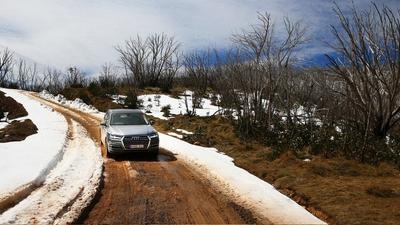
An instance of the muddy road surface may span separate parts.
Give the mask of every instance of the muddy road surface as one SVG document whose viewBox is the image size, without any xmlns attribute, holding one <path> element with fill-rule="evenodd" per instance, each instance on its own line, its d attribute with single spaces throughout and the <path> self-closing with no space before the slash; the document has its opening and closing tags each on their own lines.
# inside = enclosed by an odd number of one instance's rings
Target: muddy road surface
<svg viewBox="0 0 400 225">
<path fill-rule="evenodd" d="M 126 156 L 109 159 L 105 158 L 104 169 L 104 181 L 101 189 L 91 206 L 84 211 L 77 223 L 84 224 L 271 224 L 266 221 L 257 220 L 250 211 L 232 202 L 221 193 L 212 189 L 211 185 L 178 160 L 171 154 L 162 150 L 157 158 L 150 158 L 144 155 Z M 99 134 L 99 119 L 87 114 L 40 98 L 36 95 L 31 96 L 37 100 L 55 109 L 67 118 L 71 118 L 82 124 L 88 131 L 94 140 L 100 145 Z M 105 149 L 102 145 L 102 152 L 104 157 Z"/>
</svg>

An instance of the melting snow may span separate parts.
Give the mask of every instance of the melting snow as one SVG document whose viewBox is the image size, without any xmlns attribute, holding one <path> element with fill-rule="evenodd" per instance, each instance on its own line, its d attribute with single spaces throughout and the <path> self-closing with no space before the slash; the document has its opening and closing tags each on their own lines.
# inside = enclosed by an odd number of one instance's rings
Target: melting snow
<svg viewBox="0 0 400 225">
<path fill-rule="evenodd" d="M 161 111 L 162 107 L 169 105 L 171 107 L 170 114 L 173 115 L 183 115 L 187 113 L 185 101 L 185 96 L 180 96 L 177 98 L 173 98 L 167 95 L 159 94 L 150 94 L 146 95 L 141 95 L 137 98 L 143 101 L 144 111 L 148 114 L 161 119 L 165 120 L 170 118 L 165 117 Z M 212 105 L 211 100 L 206 98 L 202 98 L 201 103 L 202 108 L 196 108 L 195 111 L 196 115 L 201 117 L 210 116 L 217 112 L 220 108 L 218 106 Z M 192 110 L 192 92 L 186 91 L 185 93 L 187 97 L 186 98 L 189 110 Z"/>
<path fill-rule="evenodd" d="M 89 205 L 95 194 L 100 184 L 100 179 L 102 171 L 102 158 L 98 148 L 82 126 L 73 121 L 73 137 L 68 142 L 65 148 L 65 153 L 62 159 L 46 178 L 43 186 L 34 191 L 32 194 L 12 208 L 0 215 L 0 224 L 10 223 L 23 224 L 35 223 L 46 224 L 65 224 L 72 223 L 80 214 L 83 208 Z M 68 210 L 64 209 L 68 206 Z"/>
<path fill-rule="evenodd" d="M 0 90 L 16 100 L 24 106 L 28 113 L 28 117 L 38 127 L 38 133 L 27 137 L 24 141 L 14 142 L 0 143 L 0 151 L 2 156 L 0 159 L 0 175 L 1 179 L 0 186 L 0 199 L 6 196 L 15 189 L 30 182 L 39 183 L 43 182 L 44 177 L 60 158 L 62 154 L 63 145 L 64 145 L 68 126 L 64 117 L 51 109 L 46 107 L 24 95 L 18 90 L 7 89 L 1 88 Z"/>
</svg>

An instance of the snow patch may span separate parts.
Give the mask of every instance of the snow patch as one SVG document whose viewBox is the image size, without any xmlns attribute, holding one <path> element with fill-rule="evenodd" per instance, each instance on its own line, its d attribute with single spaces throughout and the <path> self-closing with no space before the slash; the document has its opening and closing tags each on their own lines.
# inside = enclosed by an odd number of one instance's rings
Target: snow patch
<svg viewBox="0 0 400 225">
<path fill-rule="evenodd" d="M 0 144 L 0 151 L 3 157 L 0 158 L 0 175 L 1 179 L 0 186 L 0 199 L 6 198 L 12 195 L 15 190 L 30 183 L 39 184 L 43 182 L 50 169 L 60 160 L 66 137 L 68 127 L 65 118 L 61 115 L 33 100 L 18 90 L 0 88 L 0 90 L 20 103 L 24 106 L 28 113 L 27 118 L 31 119 L 38 129 L 38 133 L 28 136 L 24 141 L 3 143 Z"/>
<path fill-rule="evenodd" d="M 170 111 L 171 115 L 183 115 L 187 113 L 186 111 L 185 96 L 186 94 L 187 105 L 188 103 L 189 110 L 192 110 L 192 91 L 186 91 L 183 96 L 178 96 L 178 98 L 174 98 L 167 95 L 159 94 L 152 94 L 142 95 L 138 96 L 138 100 L 141 100 L 143 105 L 143 110 L 146 114 L 151 115 L 160 119 L 166 120 L 170 118 L 164 117 L 161 111 L 162 107 L 170 105 L 171 109 Z M 211 100 L 206 98 L 201 98 L 201 104 L 202 108 L 196 108 L 195 111 L 196 115 L 202 117 L 210 116 L 216 113 L 220 109 L 218 106 L 212 105 Z"/>
<path fill-rule="evenodd" d="M 64 157 L 50 173 L 46 178 L 43 186 L 32 192 L 32 194 L 12 208 L 0 215 L 0 224 L 10 223 L 21 224 L 29 224 L 33 223 L 48 224 L 65 224 L 72 223 L 80 214 L 82 210 L 88 206 L 94 197 L 99 186 L 102 172 L 102 158 L 98 147 L 88 135 L 85 129 L 73 120 L 72 125 L 72 137 L 66 145 Z"/>
<path fill-rule="evenodd" d="M 178 134 L 174 132 L 168 132 L 167 134 L 174 137 L 181 139 L 183 138 L 183 135 Z"/>
<path fill-rule="evenodd" d="M 184 134 L 189 135 L 191 135 L 195 133 L 182 129 L 176 129 L 176 131 L 177 131 Z"/>
</svg>

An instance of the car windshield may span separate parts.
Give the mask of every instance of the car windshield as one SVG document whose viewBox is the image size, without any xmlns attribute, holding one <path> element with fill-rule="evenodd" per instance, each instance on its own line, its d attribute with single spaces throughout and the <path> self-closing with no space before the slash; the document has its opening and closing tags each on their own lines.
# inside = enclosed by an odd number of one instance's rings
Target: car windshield
<svg viewBox="0 0 400 225">
<path fill-rule="evenodd" d="M 125 113 L 113 113 L 111 116 L 110 126 L 111 125 L 148 125 L 148 123 L 146 119 L 142 113 L 138 113 L 129 112 Z"/>
</svg>

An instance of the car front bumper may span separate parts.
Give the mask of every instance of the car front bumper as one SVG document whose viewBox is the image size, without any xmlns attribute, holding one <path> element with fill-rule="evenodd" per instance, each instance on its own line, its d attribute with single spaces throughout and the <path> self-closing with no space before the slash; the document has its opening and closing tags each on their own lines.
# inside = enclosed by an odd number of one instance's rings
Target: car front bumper
<svg viewBox="0 0 400 225">
<path fill-rule="evenodd" d="M 132 136 L 124 136 L 121 141 L 120 139 L 119 141 L 107 139 L 106 144 L 107 142 L 107 148 L 109 153 L 122 154 L 126 153 L 143 152 L 141 153 L 148 152 L 158 152 L 159 148 L 159 138 L 151 138 L 147 136 L 145 136 L 141 135 L 142 140 L 133 140 Z M 137 148 L 133 148 L 130 146 L 135 146 L 136 145 L 141 145 L 142 147 Z"/>
</svg>

